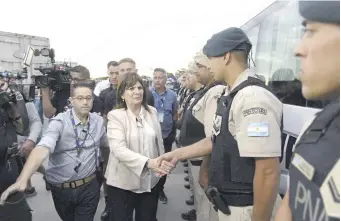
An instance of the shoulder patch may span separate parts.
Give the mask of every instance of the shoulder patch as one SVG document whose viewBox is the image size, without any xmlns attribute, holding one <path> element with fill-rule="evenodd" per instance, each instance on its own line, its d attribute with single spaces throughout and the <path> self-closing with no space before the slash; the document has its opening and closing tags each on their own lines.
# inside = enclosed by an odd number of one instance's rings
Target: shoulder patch
<svg viewBox="0 0 341 221">
<path fill-rule="evenodd" d="M 267 110 L 261 107 L 255 107 L 253 108 L 247 109 L 242 112 L 244 117 L 248 116 L 249 115 L 256 114 L 260 114 L 267 115 Z"/>
<path fill-rule="evenodd" d="M 327 176 L 324 182 L 320 188 L 320 191 L 324 205 L 328 205 L 326 207 L 326 211 L 327 215 L 331 217 L 340 218 L 340 165 L 340 160 L 338 160 L 332 169 Z"/>
<path fill-rule="evenodd" d="M 265 122 L 253 122 L 248 124 L 247 131 L 248 137 L 268 137 L 269 135 L 269 124 Z"/>
</svg>

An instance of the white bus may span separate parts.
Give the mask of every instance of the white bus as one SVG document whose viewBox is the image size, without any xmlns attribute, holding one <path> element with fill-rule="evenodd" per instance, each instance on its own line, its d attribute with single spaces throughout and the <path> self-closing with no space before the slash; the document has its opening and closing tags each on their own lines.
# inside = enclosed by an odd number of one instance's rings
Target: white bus
<svg viewBox="0 0 341 221">
<path fill-rule="evenodd" d="M 253 45 L 252 53 L 252 57 L 255 63 L 255 69 L 257 74 L 269 85 L 284 104 L 283 113 L 284 131 L 282 135 L 282 147 L 283 151 L 281 165 L 282 174 L 281 175 L 281 182 L 280 193 L 284 194 L 287 187 L 287 171 L 296 139 L 302 127 L 306 121 L 312 118 L 315 113 L 325 106 L 328 102 L 323 102 L 309 101 L 304 99 L 301 92 L 301 85 L 294 75 L 298 72 L 300 64 L 298 59 L 294 55 L 294 48 L 303 34 L 302 23 L 302 19 L 298 11 L 298 2 L 294 0 L 292 1 L 277 1 L 268 7 L 241 27 L 246 33 Z"/>
</svg>

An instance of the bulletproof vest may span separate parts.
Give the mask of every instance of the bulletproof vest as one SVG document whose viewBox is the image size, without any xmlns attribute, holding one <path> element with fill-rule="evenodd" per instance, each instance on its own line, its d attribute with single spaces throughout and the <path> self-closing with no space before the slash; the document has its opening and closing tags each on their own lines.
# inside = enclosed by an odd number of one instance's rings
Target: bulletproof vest
<svg viewBox="0 0 341 221">
<path fill-rule="evenodd" d="M 250 86 L 259 86 L 271 92 L 269 88 L 261 80 L 251 77 L 250 77 L 234 89 L 226 96 L 221 96 L 218 102 L 216 114 L 213 125 L 212 142 L 211 162 L 209 170 L 209 186 L 216 187 L 222 196 L 223 196 L 230 206 L 248 206 L 253 205 L 253 182 L 255 167 L 254 158 L 240 157 L 238 146 L 237 142 L 230 132 L 228 123 L 231 106 L 234 98 L 237 93 L 244 88 Z"/>
<path fill-rule="evenodd" d="M 184 113 L 181 130 L 180 131 L 180 145 L 183 146 L 187 146 L 195 143 L 205 138 L 206 136 L 205 132 L 205 128 L 203 124 L 193 116 L 192 111 L 193 111 L 193 107 L 201 100 L 208 90 L 217 85 L 218 85 L 218 83 L 214 83 L 202 89 L 195 93 L 192 99 L 189 99 L 188 107 Z"/>
<path fill-rule="evenodd" d="M 181 105 L 184 101 L 187 95 L 191 93 L 192 91 L 188 89 L 184 89 L 181 94 L 180 97 L 179 104 Z"/>
<path fill-rule="evenodd" d="M 303 134 L 296 145 L 295 152 L 293 156 L 289 170 L 290 174 L 289 205 L 291 209 L 293 220 L 311 221 L 340 220 L 340 163 L 340 103 L 338 99 L 326 106 L 322 111 L 317 114 L 315 119 Z"/>
</svg>

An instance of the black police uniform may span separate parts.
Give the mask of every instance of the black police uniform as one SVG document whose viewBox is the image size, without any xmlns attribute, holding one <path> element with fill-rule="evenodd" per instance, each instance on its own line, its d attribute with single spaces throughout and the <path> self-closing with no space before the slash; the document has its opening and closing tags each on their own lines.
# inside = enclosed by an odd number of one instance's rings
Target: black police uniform
<svg viewBox="0 0 341 221">
<path fill-rule="evenodd" d="M 228 206 L 242 207 L 253 205 L 253 182 L 255 167 L 254 158 L 240 157 L 238 146 L 237 142 L 230 132 L 228 124 L 231 105 L 236 94 L 245 87 L 252 86 L 258 86 L 270 91 L 270 89 L 260 80 L 249 76 L 249 78 L 231 91 L 229 95 L 221 96 L 218 102 L 216 114 L 213 127 L 212 142 L 211 163 L 209 169 L 209 186 L 207 194 L 210 199 L 217 209 L 226 214 L 229 214 Z M 213 186 L 215 192 L 210 192 Z"/>
<path fill-rule="evenodd" d="M 116 105 L 116 97 L 117 89 L 112 88 L 112 85 L 110 85 L 110 87 L 102 91 L 99 96 L 100 100 L 103 102 L 104 106 L 104 114 L 107 115 Z"/>
<path fill-rule="evenodd" d="M 328 221 L 340 220 L 340 167 L 339 163 L 340 159 L 340 99 L 338 98 L 329 103 L 322 111 L 318 113 L 313 121 L 300 138 L 296 145 L 289 170 L 290 179 L 289 196 L 289 204 L 292 214 L 293 221 L 304 220 L 330 220 Z M 302 17 L 309 21 L 339 25 L 340 23 L 340 1 L 299 1 L 299 11 Z"/>
<path fill-rule="evenodd" d="M 179 91 L 178 96 L 178 102 L 179 106 L 181 106 L 188 95 L 194 91 L 185 88 L 181 88 Z"/>
<path fill-rule="evenodd" d="M 11 185 L 15 183 L 17 178 L 19 174 L 19 171 L 16 157 L 12 155 L 16 151 L 11 152 L 10 149 L 17 140 L 16 128 L 11 121 L 7 113 L 4 109 L 0 108 L 0 169 L 0 195 Z M 32 219 L 31 210 L 27 203 L 24 193 L 17 192 L 9 196 L 4 206 L 0 206 L 0 221 L 31 221 Z"/>
<path fill-rule="evenodd" d="M 180 134 L 180 142 L 181 146 L 187 146 L 195 143 L 205 138 L 206 137 L 204 125 L 198 120 L 194 117 L 192 112 L 193 108 L 211 88 L 217 85 L 219 85 L 220 84 L 215 82 L 210 85 L 190 94 L 186 104 L 185 105 L 186 110 L 184 112 Z"/>
<path fill-rule="evenodd" d="M 194 91 L 190 93 L 189 94 L 183 102 L 182 106 L 183 110 L 180 120 L 179 118 L 176 124 L 176 128 L 181 131 L 182 124 L 184 120 L 185 113 L 189 106 L 192 99 L 197 92 L 198 92 L 202 89 L 204 88 L 202 88 L 198 89 L 200 90 Z M 180 134 L 177 141 L 180 146 L 180 136 Z M 179 96 L 177 99 L 179 103 Z"/>
<path fill-rule="evenodd" d="M 330 220 L 328 221 L 340 220 L 340 214 L 339 210 L 340 202 L 339 181 L 340 139 L 340 103 L 338 99 L 326 106 L 317 116 L 301 137 L 296 146 L 290 169 L 289 205 L 291 209 L 292 215 L 294 221 L 301 220 Z M 338 176 L 334 175 L 337 170 Z M 337 211 L 334 210 L 337 206 Z"/>
</svg>

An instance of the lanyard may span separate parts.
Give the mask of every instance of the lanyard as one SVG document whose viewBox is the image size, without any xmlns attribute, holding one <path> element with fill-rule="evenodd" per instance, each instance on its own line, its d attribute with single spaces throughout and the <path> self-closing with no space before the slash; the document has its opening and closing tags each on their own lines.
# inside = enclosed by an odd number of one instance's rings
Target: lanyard
<svg viewBox="0 0 341 221">
<path fill-rule="evenodd" d="M 166 90 L 165 93 L 161 95 L 159 94 L 155 91 L 154 92 L 156 96 L 157 108 L 158 112 L 163 112 L 164 108 L 164 102 L 166 98 L 165 95 L 166 97 Z"/>
<path fill-rule="evenodd" d="M 74 131 L 74 132 L 76 139 L 76 145 L 77 153 L 78 157 L 80 155 L 81 147 L 83 147 L 84 144 L 87 138 L 89 132 L 90 124 L 88 121 L 86 134 L 82 143 L 82 145 L 80 145 L 79 141 L 80 139 L 78 135 L 78 133 L 75 122 L 74 117 L 72 113 L 72 109 L 70 112 L 70 116 Z"/>
</svg>

